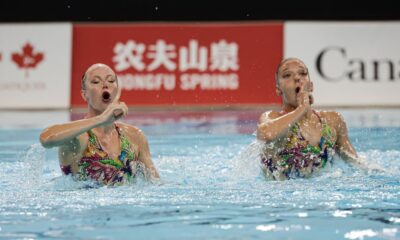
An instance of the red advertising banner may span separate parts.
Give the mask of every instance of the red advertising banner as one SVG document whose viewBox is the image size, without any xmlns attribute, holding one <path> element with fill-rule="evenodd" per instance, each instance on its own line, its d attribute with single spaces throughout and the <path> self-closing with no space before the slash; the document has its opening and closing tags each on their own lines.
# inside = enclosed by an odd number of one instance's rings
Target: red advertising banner
<svg viewBox="0 0 400 240">
<path fill-rule="evenodd" d="M 122 100 L 131 106 L 166 105 L 217 105 L 228 106 L 242 104 L 277 104 L 279 100 L 275 93 L 274 72 L 277 65 L 283 57 L 283 23 L 254 23 L 250 24 L 238 23 L 183 23 L 179 24 L 75 24 L 73 28 L 73 55 L 71 107 L 82 107 L 86 105 L 80 95 L 81 78 L 85 70 L 91 65 L 99 62 L 107 64 L 115 70 L 122 88 Z"/>
</svg>

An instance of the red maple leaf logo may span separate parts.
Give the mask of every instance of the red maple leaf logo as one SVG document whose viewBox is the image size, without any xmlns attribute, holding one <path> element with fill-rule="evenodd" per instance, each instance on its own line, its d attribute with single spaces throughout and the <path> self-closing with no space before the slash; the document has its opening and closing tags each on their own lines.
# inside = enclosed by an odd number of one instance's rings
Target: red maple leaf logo
<svg viewBox="0 0 400 240">
<path fill-rule="evenodd" d="M 40 63 L 43 59 L 44 57 L 43 53 L 33 53 L 33 47 L 29 42 L 24 45 L 22 49 L 24 51 L 21 53 L 13 53 L 12 56 L 12 60 L 17 64 L 19 68 L 25 69 L 25 77 L 28 77 L 28 69 L 31 68 L 35 68 L 39 62 Z"/>
</svg>

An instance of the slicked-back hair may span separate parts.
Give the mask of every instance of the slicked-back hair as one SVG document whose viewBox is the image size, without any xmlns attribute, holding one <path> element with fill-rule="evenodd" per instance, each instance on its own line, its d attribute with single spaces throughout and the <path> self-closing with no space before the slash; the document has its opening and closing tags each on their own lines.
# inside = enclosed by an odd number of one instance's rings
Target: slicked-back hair
<svg viewBox="0 0 400 240">
<path fill-rule="evenodd" d="M 304 65 L 307 70 L 307 74 L 309 75 L 308 67 L 305 64 L 301 59 L 293 57 L 289 57 L 284 59 L 278 64 L 278 65 L 275 72 L 275 78 L 276 86 L 279 86 L 279 71 L 283 64 L 287 62 L 288 61 L 293 60 L 300 61 Z"/>
<path fill-rule="evenodd" d="M 85 81 L 86 83 L 87 76 L 87 72 L 86 72 L 82 75 L 81 82 L 81 88 L 82 90 L 86 90 Z"/>
</svg>

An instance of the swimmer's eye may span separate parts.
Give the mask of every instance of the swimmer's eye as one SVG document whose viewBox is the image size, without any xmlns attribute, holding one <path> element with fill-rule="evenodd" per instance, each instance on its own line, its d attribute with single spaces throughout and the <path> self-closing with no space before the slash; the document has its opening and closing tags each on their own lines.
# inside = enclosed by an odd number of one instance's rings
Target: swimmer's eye
<svg viewBox="0 0 400 240">
<path fill-rule="evenodd" d="M 283 78 L 287 78 L 290 77 L 290 74 L 288 73 L 282 75 Z"/>
</svg>

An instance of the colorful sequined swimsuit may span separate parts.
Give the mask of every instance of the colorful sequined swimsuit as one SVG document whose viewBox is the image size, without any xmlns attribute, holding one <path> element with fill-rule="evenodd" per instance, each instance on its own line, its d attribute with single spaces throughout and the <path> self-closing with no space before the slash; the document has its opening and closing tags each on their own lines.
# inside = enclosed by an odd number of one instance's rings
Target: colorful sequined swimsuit
<svg viewBox="0 0 400 240">
<path fill-rule="evenodd" d="M 274 172 L 278 170 L 282 172 L 287 179 L 298 177 L 307 177 L 299 170 L 309 167 L 312 163 L 311 171 L 324 167 L 328 161 L 331 162 L 334 154 L 335 142 L 335 137 L 330 127 L 325 120 L 320 117 L 318 113 L 314 112 L 318 117 L 322 125 L 322 130 L 320 142 L 318 146 L 310 145 L 308 141 L 303 137 L 300 131 L 300 127 L 298 123 L 295 124 L 290 128 L 288 137 L 283 141 L 286 141 L 283 146 L 283 150 L 279 150 L 274 157 L 277 160 L 273 161 L 273 156 L 268 156 L 268 148 L 274 147 L 267 144 L 265 145 L 263 153 L 261 156 L 261 162 L 262 166 L 266 171 L 267 175 L 273 179 L 275 179 Z"/>
<path fill-rule="evenodd" d="M 89 136 L 88 145 L 83 155 L 78 164 L 79 168 L 79 171 L 76 176 L 80 180 L 93 180 L 106 185 L 117 185 L 132 181 L 134 177 L 132 170 L 133 166 L 138 162 L 133 151 L 132 152 L 131 144 L 126 136 L 122 133 L 121 129 L 115 126 L 120 140 L 121 152 L 117 159 L 112 159 L 102 148 L 95 134 L 90 130 L 87 132 Z"/>
</svg>

